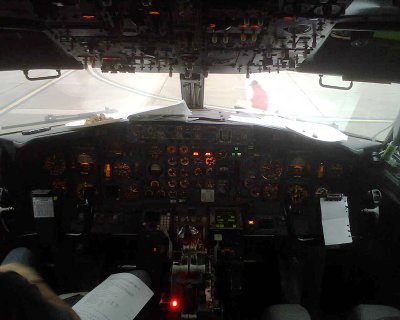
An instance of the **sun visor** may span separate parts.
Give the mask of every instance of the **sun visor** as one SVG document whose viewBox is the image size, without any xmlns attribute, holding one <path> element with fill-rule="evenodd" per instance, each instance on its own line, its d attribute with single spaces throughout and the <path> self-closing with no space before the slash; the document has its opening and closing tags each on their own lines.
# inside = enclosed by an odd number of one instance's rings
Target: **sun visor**
<svg viewBox="0 0 400 320">
<path fill-rule="evenodd" d="M 331 32 L 329 36 L 316 53 L 303 62 L 296 70 L 300 72 L 342 76 L 344 80 L 349 80 L 365 82 L 390 83 L 400 83 L 400 29 L 397 25 L 397 30 L 386 28 L 388 27 L 371 30 L 373 28 L 366 28 L 363 30 L 354 30 L 352 25 L 337 25 Z"/>
<path fill-rule="evenodd" d="M 0 26 L 0 71 L 22 70 L 45 69 L 83 69 L 82 64 L 58 47 L 44 32 L 34 30 L 2 29 Z"/>
</svg>

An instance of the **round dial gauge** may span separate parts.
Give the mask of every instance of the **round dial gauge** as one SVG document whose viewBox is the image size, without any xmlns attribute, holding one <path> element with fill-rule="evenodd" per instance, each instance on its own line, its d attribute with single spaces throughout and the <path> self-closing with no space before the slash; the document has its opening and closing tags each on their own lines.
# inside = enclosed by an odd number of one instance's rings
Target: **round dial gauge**
<svg viewBox="0 0 400 320">
<path fill-rule="evenodd" d="M 180 181 L 180 187 L 185 189 L 189 187 L 189 180 L 187 179 L 183 179 L 181 180 Z"/>
<path fill-rule="evenodd" d="M 178 161 L 177 160 L 175 157 L 169 157 L 168 160 L 168 165 L 172 166 L 176 166 Z"/>
<path fill-rule="evenodd" d="M 184 145 L 183 145 L 179 147 L 179 153 L 182 155 L 187 154 L 189 150 L 188 146 Z"/>
<path fill-rule="evenodd" d="M 140 193 L 140 189 L 137 183 L 132 183 L 124 188 L 123 193 L 126 199 L 130 200 L 138 198 Z"/>
<path fill-rule="evenodd" d="M 45 163 L 45 167 L 46 169 L 51 175 L 56 176 L 63 174 L 66 168 L 66 162 L 63 156 L 59 154 L 54 154 L 46 158 Z"/>
<path fill-rule="evenodd" d="M 279 161 L 272 160 L 264 163 L 261 167 L 261 173 L 262 177 L 266 180 L 275 180 L 279 179 L 282 174 L 283 170 L 282 165 Z"/>
<path fill-rule="evenodd" d="M 189 159 L 188 157 L 184 157 L 180 159 L 180 164 L 183 166 L 187 166 L 189 163 Z"/>
<path fill-rule="evenodd" d="M 206 156 L 205 160 L 205 164 L 208 166 L 212 166 L 216 164 L 216 159 L 215 157 L 210 155 L 211 156 Z"/>
<path fill-rule="evenodd" d="M 308 191 L 306 187 L 302 185 L 293 185 L 288 187 L 287 192 L 289 196 L 292 203 L 296 205 L 301 204 L 308 198 Z"/>
<path fill-rule="evenodd" d="M 168 186 L 171 188 L 175 188 L 177 185 L 177 181 L 174 179 L 170 179 L 172 180 L 168 180 Z"/>
<path fill-rule="evenodd" d="M 170 154 L 174 154 L 178 151 L 177 150 L 176 146 L 170 145 L 171 146 L 167 146 L 167 153 Z"/>
<path fill-rule="evenodd" d="M 263 195 L 265 199 L 270 200 L 274 200 L 278 198 L 279 188 L 278 184 L 268 184 L 264 186 L 263 191 Z"/>
<path fill-rule="evenodd" d="M 129 164 L 125 162 L 118 162 L 114 164 L 114 174 L 119 177 L 127 177 L 131 176 L 131 168 Z"/>
<path fill-rule="evenodd" d="M 175 177 L 177 176 L 177 172 L 175 168 L 169 168 L 168 171 L 168 176 L 171 177 Z"/>
</svg>

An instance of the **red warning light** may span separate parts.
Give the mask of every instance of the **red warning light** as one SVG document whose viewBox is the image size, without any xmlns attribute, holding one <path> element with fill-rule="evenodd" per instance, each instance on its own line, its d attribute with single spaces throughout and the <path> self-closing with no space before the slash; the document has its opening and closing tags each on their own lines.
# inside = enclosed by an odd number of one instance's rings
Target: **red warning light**
<svg viewBox="0 0 400 320">
<path fill-rule="evenodd" d="M 174 310 L 175 310 L 179 309 L 180 305 L 178 299 L 174 298 L 170 300 L 170 308 Z"/>
<path fill-rule="evenodd" d="M 158 11 L 149 11 L 149 14 L 152 15 L 159 15 L 162 14 Z"/>
<path fill-rule="evenodd" d="M 90 20 L 95 18 L 95 16 L 93 15 L 84 15 L 81 17 L 87 20 Z"/>
<path fill-rule="evenodd" d="M 208 26 L 213 29 L 216 28 L 216 24 L 214 23 L 212 23 Z"/>
<path fill-rule="evenodd" d="M 193 152 L 193 156 L 199 156 L 199 152 Z"/>
<path fill-rule="evenodd" d="M 212 153 L 211 152 L 207 152 L 206 151 L 205 156 L 212 156 Z"/>
</svg>

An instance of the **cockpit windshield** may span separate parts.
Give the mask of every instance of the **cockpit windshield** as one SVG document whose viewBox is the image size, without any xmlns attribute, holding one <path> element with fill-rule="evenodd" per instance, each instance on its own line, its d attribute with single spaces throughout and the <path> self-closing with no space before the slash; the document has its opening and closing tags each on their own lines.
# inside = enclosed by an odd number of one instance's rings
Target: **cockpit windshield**
<svg viewBox="0 0 400 320">
<path fill-rule="evenodd" d="M 248 78 L 243 74 L 209 74 L 205 81 L 204 106 L 208 108 L 245 111 L 278 115 L 295 119 L 330 125 L 346 133 L 382 141 L 386 137 L 399 110 L 400 92 L 400 84 L 382 84 L 355 82 L 350 90 L 341 90 L 320 87 L 319 75 L 285 71 L 279 73 L 275 72 L 253 74 Z M 155 106 L 165 106 L 173 104 L 181 100 L 181 88 L 178 74 L 145 74 L 103 73 L 98 69 L 89 68 L 85 70 L 63 71 L 60 78 L 40 81 L 27 81 L 21 71 L 8 71 L 0 72 L 0 80 L 2 84 L 0 91 L 0 127 L 3 134 L 32 128 L 52 125 L 56 122 L 61 124 L 72 120 L 85 119 L 102 113 L 111 118 L 125 118 L 131 114 L 143 111 Z M 328 76 L 323 77 L 324 85 L 347 87 L 350 83 L 344 82 L 340 77 Z M 40 77 L 52 75 L 50 71 L 42 70 L 32 72 L 32 76 Z"/>
</svg>

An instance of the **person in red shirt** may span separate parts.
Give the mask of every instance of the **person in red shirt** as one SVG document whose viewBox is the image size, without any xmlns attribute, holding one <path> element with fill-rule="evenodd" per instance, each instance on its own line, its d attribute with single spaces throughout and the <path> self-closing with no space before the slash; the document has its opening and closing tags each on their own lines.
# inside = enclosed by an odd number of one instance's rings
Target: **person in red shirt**
<svg viewBox="0 0 400 320">
<path fill-rule="evenodd" d="M 267 111 L 268 107 L 268 98 L 265 90 L 261 87 L 256 80 L 253 80 L 250 85 L 252 87 L 253 91 L 253 96 L 251 100 L 252 104 L 252 107 L 255 108 L 265 111 Z"/>
</svg>

